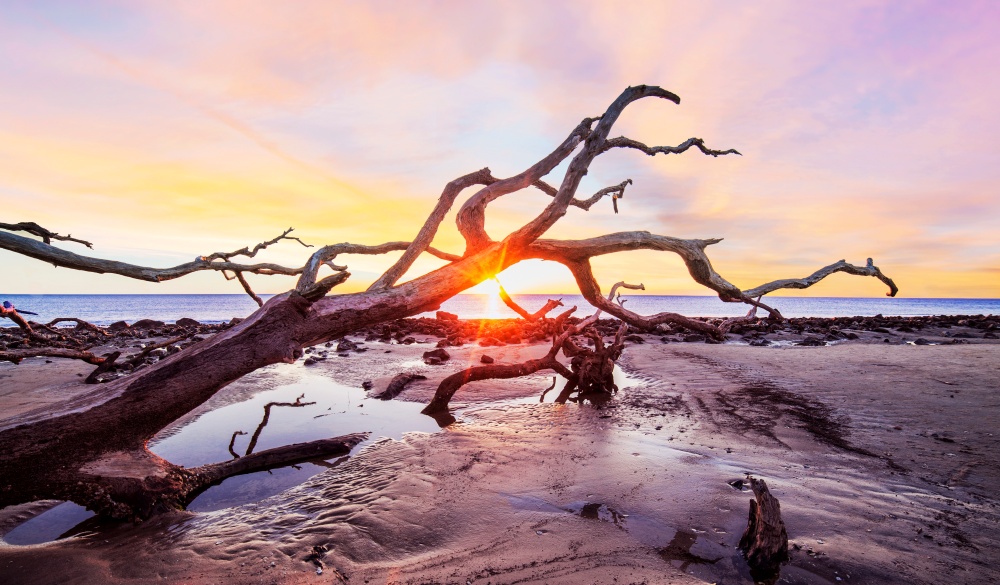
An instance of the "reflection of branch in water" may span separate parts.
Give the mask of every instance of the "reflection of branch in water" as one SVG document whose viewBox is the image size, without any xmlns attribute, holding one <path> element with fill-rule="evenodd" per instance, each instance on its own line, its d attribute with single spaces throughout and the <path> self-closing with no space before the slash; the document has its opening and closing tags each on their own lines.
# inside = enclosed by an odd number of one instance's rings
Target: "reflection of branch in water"
<svg viewBox="0 0 1000 585">
<path fill-rule="evenodd" d="M 241 430 L 238 430 L 233 433 L 231 440 L 229 444 L 228 449 L 230 453 L 233 457 L 233 459 L 237 459 L 241 456 L 235 452 L 234 448 L 234 444 L 237 436 L 242 435 L 246 435 L 246 433 Z"/>
<path fill-rule="evenodd" d="M 539 400 L 540 403 L 544 401 L 544 398 L 547 393 L 553 389 L 554 389 L 557 384 L 557 377 L 553 375 L 552 380 L 552 384 L 546 389 L 542 393 Z"/>
<path fill-rule="evenodd" d="M 339 458 L 332 462 L 320 459 L 311 461 L 309 462 L 315 465 L 327 468 L 332 468 L 336 467 L 349 459 L 349 457 L 345 456 Z"/>
<path fill-rule="evenodd" d="M 271 402 L 264 405 L 264 414 L 262 419 L 252 436 L 246 450 L 245 455 L 252 454 L 261 433 L 264 428 L 268 423 L 272 407 L 278 406 L 283 407 L 302 407 L 317 404 L 314 402 L 302 402 L 304 396 L 304 392 L 293 402 Z M 245 435 L 246 433 L 240 430 L 233 433 L 229 446 L 229 451 L 235 459 L 241 457 L 234 451 L 234 443 L 237 435 Z"/>
</svg>

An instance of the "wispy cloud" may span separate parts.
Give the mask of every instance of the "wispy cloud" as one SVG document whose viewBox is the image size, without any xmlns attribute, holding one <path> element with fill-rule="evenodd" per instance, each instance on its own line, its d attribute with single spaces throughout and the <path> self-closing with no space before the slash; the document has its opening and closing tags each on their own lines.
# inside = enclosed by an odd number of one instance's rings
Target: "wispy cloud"
<svg viewBox="0 0 1000 585">
<path fill-rule="evenodd" d="M 904 294 L 1000 296 L 996 252 L 1000 247 L 1000 152 L 993 144 L 1000 131 L 1000 84 L 993 74 L 1000 52 L 994 29 L 1000 10 L 995 3 L 849 2 L 825 5 L 650 2 L 597 2 L 316 2 L 291 5 L 267 2 L 148 2 L 135 3 L 13 3 L 0 24 L 0 190 L 12 219 L 46 221 L 55 229 L 82 233 L 95 224 L 114 250 L 145 240 L 167 255 L 201 253 L 223 242 L 244 243 L 292 224 L 315 241 L 381 241 L 411 237 L 447 180 L 488 164 L 497 174 L 516 173 L 542 156 L 583 117 L 599 113 L 625 85 L 655 82 L 681 94 L 683 104 L 639 103 L 626 112 L 615 131 L 654 144 L 676 144 L 693 135 L 746 156 L 713 159 L 696 153 L 652 159 L 637 153 L 611 153 L 595 164 L 583 191 L 634 178 L 618 216 L 599 206 L 587 214 L 574 211 L 551 235 L 570 238 L 635 228 L 687 237 L 726 237 L 713 251 L 717 267 L 741 285 L 792 275 L 841 258 L 862 262 L 871 255 L 902 283 Z M 608 279 L 641 277 L 654 292 L 698 292 L 676 261 L 642 254 L 599 262 Z M 527 193 L 492 206 L 488 228 L 498 237 L 538 210 L 546 199 Z M 53 289 L 55 276 L 34 270 L 20 285 L 26 290 Z M 822 293 L 850 294 L 865 283 L 833 280 Z M 376 273 L 385 260 L 355 259 L 358 273 Z M 460 250 L 458 235 L 447 227 L 437 241 Z M 555 281 L 570 290 L 573 281 L 565 274 Z M 537 286 L 553 290 L 549 277 Z"/>
</svg>

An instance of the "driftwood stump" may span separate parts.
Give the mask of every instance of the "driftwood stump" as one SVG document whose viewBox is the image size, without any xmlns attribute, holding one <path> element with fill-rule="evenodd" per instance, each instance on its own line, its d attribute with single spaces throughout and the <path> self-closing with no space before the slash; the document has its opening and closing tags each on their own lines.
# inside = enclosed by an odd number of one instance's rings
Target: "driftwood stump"
<svg viewBox="0 0 1000 585">
<path fill-rule="evenodd" d="M 742 550 L 755 578 L 776 574 L 779 570 L 780 564 L 788 559 L 788 539 L 786 529 L 781 517 L 779 500 L 770 493 L 764 480 L 750 477 L 749 480 L 755 499 L 751 500 L 747 527 L 737 547 Z"/>
</svg>

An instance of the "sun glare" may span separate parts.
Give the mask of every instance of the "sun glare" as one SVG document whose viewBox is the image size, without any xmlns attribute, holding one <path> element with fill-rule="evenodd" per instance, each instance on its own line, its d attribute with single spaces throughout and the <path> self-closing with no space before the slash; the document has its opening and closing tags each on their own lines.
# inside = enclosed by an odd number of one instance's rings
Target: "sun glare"
<svg viewBox="0 0 1000 585">
<path fill-rule="evenodd" d="M 483 282 L 484 288 L 484 292 L 487 296 L 486 317 L 492 319 L 504 318 L 504 304 L 500 296 L 500 284 L 496 277 Z"/>
</svg>

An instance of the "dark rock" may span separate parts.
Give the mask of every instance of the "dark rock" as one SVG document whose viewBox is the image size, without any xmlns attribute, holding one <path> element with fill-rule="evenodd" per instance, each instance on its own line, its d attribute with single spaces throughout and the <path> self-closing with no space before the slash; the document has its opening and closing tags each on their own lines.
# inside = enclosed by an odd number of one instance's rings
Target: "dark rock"
<svg viewBox="0 0 1000 585">
<path fill-rule="evenodd" d="M 425 362 L 429 365 L 436 365 L 444 362 L 450 359 L 450 354 L 442 348 L 438 348 L 427 352 L 424 352 L 422 356 Z"/>
<path fill-rule="evenodd" d="M 407 345 L 411 344 L 416 343 L 416 341 L 414 337 L 407 337 L 401 340 L 400 343 L 403 344 Z"/>
<path fill-rule="evenodd" d="M 231 319 L 231 320 L 228 325 L 231 327 L 237 325 L 243 321 L 243 318 L 239 318 L 238 317 Z"/>
<path fill-rule="evenodd" d="M 684 336 L 683 341 L 686 342 L 703 342 L 708 338 L 702 334 L 691 334 Z"/>
<path fill-rule="evenodd" d="M 922 346 L 926 345 L 930 345 L 929 341 L 923 338 L 919 338 L 914 341 L 915 346 L 916 345 L 920 345 Z"/>
<path fill-rule="evenodd" d="M 817 347 L 826 345 L 826 341 L 820 339 L 815 337 L 807 337 L 794 345 L 800 346 Z"/>
<path fill-rule="evenodd" d="M 482 355 L 480 359 L 481 363 L 487 364 L 491 364 L 495 362 L 494 358 L 484 354 L 485 355 Z"/>
<path fill-rule="evenodd" d="M 373 382 L 369 380 L 362 382 L 362 388 L 367 391 L 370 390 L 373 386 Z"/>
<path fill-rule="evenodd" d="M 447 347 L 451 346 L 451 343 L 446 339 L 442 339 L 437 342 L 436 347 L 441 348 Z"/>
<path fill-rule="evenodd" d="M 303 364 L 307 366 L 311 366 L 317 363 L 317 361 L 314 357 L 309 357 L 304 360 Z"/>
<path fill-rule="evenodd" d="M 623 340 L 637 344 L 641 344 L 646 343 L 644 339 L 638 335 L 631 334 L 633 335 L 626 335 Z"/>
<path fill-rule="evenodd" d="M 749 342 L 749 345 L 755 347 L 763 347 L 767 346 L 772 345 L 771 341 L 765 338 L 758 338 L 760 339 L 755 339 Z"/>
<path fill-rule="evenodd" d="M 444 311 L 436 311 L 436 319 L 443 321 L 457 322 L 459 317 L 455 314 Z"/>
<path fill-rule="evenodd" d="M 671 342 L 671 338 L 665 336 L 660 338 L 661 343 L 662 343 L 666 344 Z"/>
<path fill-rule="evenodd" d="M 124 321 L 118 321 L 108 326 L 108 330 L 113 332 L 117 332 L 129 329 L 129 324 Z"/>
<path fill-rule="evenodd" d="M 998 339 L 997 335 L 991 331 L 987 331 L 983 336 L 984 339 Z"/>
<path fill-rule="evenodd" d="M 342 338 L 344 339 L 339 340 L 335 350 L 338 352 L 342 352 L 355 350 L 358 348 L 356 344 L 347 338 Z"/>
<path fill-rule="evenodd" d="M 201 325 L 198 321 L 187 317 L 176 320 L 176 325 L 180 327 L 197 327 Z"/>
<path fill-rule="evenodd" d="M 142 319 L 135 322 L 132 326 L 132 328 L 139 329 L 152 329 L 161 327 L 166 326 L 164 322 L 155 320 L 147 319 Z"/>
</svg>

